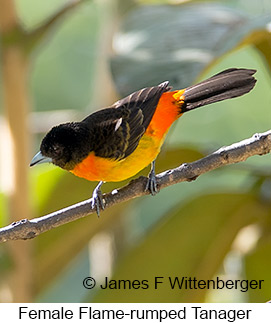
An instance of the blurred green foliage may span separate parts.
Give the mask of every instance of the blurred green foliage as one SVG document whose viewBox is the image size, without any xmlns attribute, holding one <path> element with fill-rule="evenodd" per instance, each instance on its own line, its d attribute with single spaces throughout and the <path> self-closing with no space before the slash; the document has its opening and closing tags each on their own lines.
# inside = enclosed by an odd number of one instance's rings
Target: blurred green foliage
<svg viewBox="0 0 271 323">
<path fill-rule="evenodd" d="M 146 279 L 150 282 L 151 288 L 134 290 L 101 290 L 95 300 L 102 302 L 106 301 L 113 302 L 116 298 L 122 302 L 164 302 L 202 302 L 208 289 L 196 290 L 181 291 L 177 288 L 171 289 L 169 284 L 162 284 L 158 289 L 154 291 L 154 277 L 199 277 L 204 280 L 214 276 L 219 269 L 222 262 L 239 230 L 243 227 L 266 215 L 252 195 L 248 194 L 213 194 L 201 196 L 187 203 L 176 205 L 156 227 L 133 251 L 122 260 L 117 268 L 114 279 L 127 279 L 133 277 L 140 281 Z"/>
<path fill-rule="evenodd" d="M 146 85 L 153 85 L 168 79 L 175 88 L 182 88 L 229 67 L 257 68 L 257 86 L 249 95 L 198 110 L 184 116 L 173 126 L 157 162 L 158 172 L 195 160 L 216 149 L 269 129 L 271 94 L 270 70 L 271 40 L 270 28 L 271 18 L 271 8 L 266 1 L 191 1 L 185 4 L 171 5 L 172 1 L 138 1 L 129 6 L 124 1 L 118 1 L 119 14 L 104 2 L 86 1 L 56 24 L 51 27 L 31 56 L 30 89 L 36 111 L 63 109 L 77 110 L 79 117 L 86 109 L 89 113 L 97 108 L 92 103 L 92 94 L 104 85 L 99 78 L 97 65 L 103 60 L 111 70 L 113 83 L 120 97 Z M 33 264 L 34 301 L 57 302 L 73 301 L 122 302 L 202 302 L 208 300 L 215 300 L 210 291 L 171 290 L 165 284 L 158 291 L 153 288 L 146 290 L 85 290 L 82 285 L 83 278 L 94 273 L 95 262 L 107 264 L 106 259 L 95 259 L 90 255 L 94 252 L 92 241 L 101 233 L 112 237 L 112 279 L 153 280 L 154 276 L 189 276 L 207 280 L 218 275 L 231 279 L 224 265 L 241 230 L 254 223 L 261 235 L 253 238 L 256 242 L 244 252 L 238 252 L 242 267 L 235 270 L 236 279 L 265 279 L 264 289 L 247 293 L 225 294 L 219 301 L 245 301 L 264 302 L 270 299 L 270 217 L 271 208 L 269 191 L 264 184 L 270 177 L 270 156 L 255 156 L 245 163 L 223 168 L 202 176 L 195 182 L 176 185 L 163 190 L 155 197 L 147 197 L 125 203 L 103 212 L 100 219 L 91 216 L 55 229 L 36 238 Z M 37 217 L 90 197 L 95 184 L 85 181 L 52 166 L 44 165 L 31 170 L 31 201 Z M 44 23 L 68 2 L 64 0 L 52 1 L 16 0 L 18 13 L 26 29 L 31 30 Z M 113 39 L 113 52 L 100 52 L 99 42 L 104 36 L 102 27 L 105 23 L 105 10 L 115 23 L 116 27 Z M 103 187 L 104 191 L 109 191 L 126 183 L 108 183 Z M 5 213 L 0 202 L 1 215 Z M 140 174 L 146 175 L 149 170 L 144 170 Z M 123 15 L 122 6 L 128 11 Z M 7 220 L 3 217 L 2 226 Z"/>
</svg>

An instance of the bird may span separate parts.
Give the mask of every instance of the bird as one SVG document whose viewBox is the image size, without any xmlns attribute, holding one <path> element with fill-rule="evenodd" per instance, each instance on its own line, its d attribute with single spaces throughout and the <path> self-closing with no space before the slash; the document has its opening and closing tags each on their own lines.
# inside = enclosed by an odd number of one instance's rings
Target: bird
<svg viewBox="0 0 271 323">
<path fill-rule="evenodd" d="M 93 191 L 91 202 L 91 206 L 96 209 L 98 216 L 105 205 L 102 196 L 101 187 L 104 182 L 118 182 L 130 178 L 149 165 L 152 165 L 145 190 L 154 195 L 158 192 L 155 170 L 155 161 L 171 125 L 183 114 L 196 108 L 220 101 L 241 96 L 251 91 L 256 83 L 254 76 L 257 70 L 242 68 L 229 68 L 199 83 L 180 90 L 172 90 L 168 80 L 156 86 L 147 87 L 139 90 L 116 102 L 112 105 L 94 112 L 79 122 L 70 122 L 54 126 L 43 138 L 40 146 L 40 150 L 32 159 L 30 166 L 42 163 L 49 162 L 59 167 L 87 180 L 99 182 Z"/>
</svg>

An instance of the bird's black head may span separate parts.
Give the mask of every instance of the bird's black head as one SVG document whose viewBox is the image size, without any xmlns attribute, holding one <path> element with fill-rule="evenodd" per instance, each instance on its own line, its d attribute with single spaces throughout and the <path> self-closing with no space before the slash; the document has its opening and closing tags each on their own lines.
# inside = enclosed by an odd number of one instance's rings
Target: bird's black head
<svg viewBox="0 0 271 323">
<path fill-rule="evenodd" d="M 64 169 L 69 170 L 73 169 L 77 163 L 81 162 L 86 156 L 90 153 L 91 149 L 90 145 L 91 143 L 90 135 L 88 130 L 83 124 L 78 122 L 79 123 L 68 123 L 59 125 L 52 128 L 46 135 L 43 139 L 40 147 L 40 151 L 43 156 L 51 159 L 54 164 Z"/>
</svg>

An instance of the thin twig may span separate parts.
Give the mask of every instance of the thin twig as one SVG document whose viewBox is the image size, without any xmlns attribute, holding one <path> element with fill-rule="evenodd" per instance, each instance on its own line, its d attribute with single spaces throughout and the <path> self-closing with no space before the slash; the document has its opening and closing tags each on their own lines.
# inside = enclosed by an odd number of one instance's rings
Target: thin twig
<svg viewBox="0 0 271 323">
<path fill-rule="evenodd" d="M 159 189 L 181 182 L 194 180 L 199 176 L 205 173 L 218 168 L 222 166 L 236 163 L 244 161 L 249 157 L 256 155 L 263 155 L 271 152 L 271 130 L 264 133 L 256 134 L 250 138 L 226 147 L 223 147 L 211 154 L 201 159 L 191 163 L 183 164 L 174 169 L 166 171 L 157 175 L 157 181 Z M 38 235 L 51 229 L 70 222 L 96 212 L 91 206 L 91 200 L 89 199 L 82 202 L 41 217 L 30 220 L 22 220 L 9 225 L 0 229 L 0 242 L 4 242 L 9 240 L 30 239 Z M 147 182 L 147 177 L 141 177 L 132 181 L 127 185 L 119 189 L 103 195 L 105 209 L 114 205 L 131 199 L 149 194 L 144 190 Z"/>
<path fill-rule="evenodd" d="M 47 21 L 38 28 L 32 31 L 27 33 L 27 37 L 25 40 L 28 51 L 31 51 L 36 48 L 36 46 L 41 42 L 39 41 L 43 41 L 44 37 L 47 33 L 50 28 L 63 18 L 67 13 L 72 12 L 77 7 L 83 3 L 88 1 L 86 0 L 71 0 L 66 3 L 64 7 L 56 13 Z"/>
</svg>

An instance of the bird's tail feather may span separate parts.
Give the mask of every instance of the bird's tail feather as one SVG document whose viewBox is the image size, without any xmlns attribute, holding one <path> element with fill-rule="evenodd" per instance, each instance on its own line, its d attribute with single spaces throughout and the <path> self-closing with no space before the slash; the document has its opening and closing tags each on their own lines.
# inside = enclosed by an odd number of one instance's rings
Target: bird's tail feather
<svg viewBox="0 0 271 323">
<path fill-rule="evenodd" d="M 240 96 L 252 90 L 257 80 L 252 76 L 257 70 L 249 69 L 245 69 L 231 68 L 217 74 L 212 77 L 197 84 L 189 87 L 185 90 L 184 95 L 184 103 L 181 108 L 181 113 L 215 102 Z"/>
</svg>

